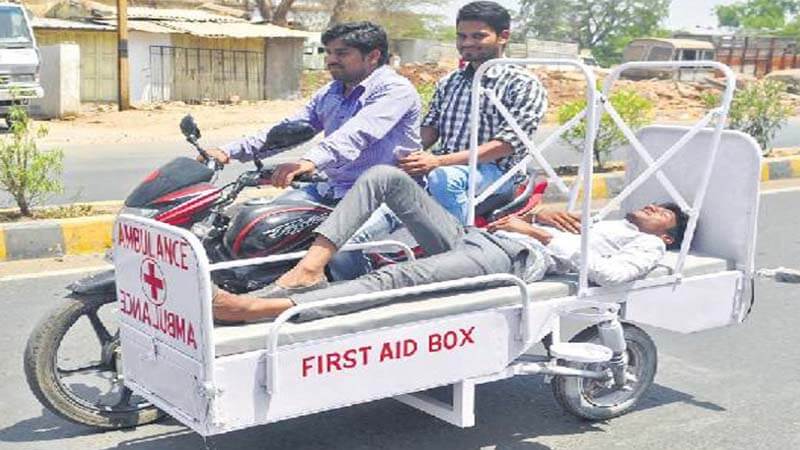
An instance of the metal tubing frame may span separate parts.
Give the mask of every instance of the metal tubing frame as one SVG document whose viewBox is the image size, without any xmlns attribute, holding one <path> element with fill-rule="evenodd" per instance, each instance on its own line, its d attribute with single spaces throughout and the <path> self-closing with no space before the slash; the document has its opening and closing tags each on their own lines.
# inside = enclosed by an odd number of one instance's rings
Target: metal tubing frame
<svg viewBox="0 0 800 450">
<path fill-rule="evenodd" d="M 576 195 L 578 184 L 582 182 L 584 195 L 582 210 L 583 217 L 590 217 L 591 189 L 593 170 L 592 157 L 598 122 L 597 117 L 597 104 L 596 79 L 593 70 L 576 60 L 554 59 L 525 59 L 499 58 L 485 62 L 478 67 L 474 76 L 471 94 L 470 127 L 470 149 L 469 160 L 470 174 L 468 188 L 468 210 L 467 223 L 474 223 L 478 172 L 478 138 L 480 95 L 486 93 L 480 83 L 483 76 L 493 66 L 504 64 L 535 65 L 558 65 L 576 67 L 584 76 L 587 84 L 585 117 L 586 121 L 586 131 L 580 172 L 584 176 L 576 179 L 572 191 Z M 504 114 L 505 118 L 538 160 L 543 158 L 530 141 L 529 137 L 521 129 L 514 118 Z M 582 296 L 588 285 L 588 258 L 582 258 L 580 270 L 578 296 Z M 583 255 L 587 255 L 590 221 L 586 220 L 581 223 L 581 250 Z M 490 93 L 489 98 L 502 113 L 505 108 Z M 543 169 L 553 171 L 549 164 L 544 160 Z M 578 124 L 579 119 L 570 125 Z M 553 181 L 562 179 L 556 176 Z M 490 188 L 497 187 L 495 182 Z"/>
<path fill-rule="evenodd" d="M 238 260 L 215 263 L 210 266 L 211 271 L 241 267 L 250 265 L 261 264 L 294 260 L 302 258 L 308 251 L 299 251 L 290 253 Z M 406 244 L 402 242 L 394 240 L 381 240 L 361 243 L 346 244 L 339 250 L 344 251 L 361 250 L 384 246 L 395 246 L 400 248 L 408 259 L 412 260 L 416 259 L 413 250 Z"/>
<path fill-rule="evenodd" d="M 669 61 L 665 62 L 629 62 L 616 67 L 607 77 L 604 84 L 603 96 L 607 98 L 609 92 L 623 71 L 633 68 L 649 69 L 656 68 L 709 68 L 721 71 L 726 79 L 726 85 L 719 107 L 711 111 L 688 132 L 654 162 L 651 157 L 645 157 L 646 150 L 637 139 L 631 140 L 631 144 L 650 166 L 642 173 L 601 211 L 601 218 L 608 213 L 612 204 L 617 206 L 654 173 L 673 199 L 684 209 L 685 201 L 677 192 L 660 169 L 672 156 L 684 147 L 689 140 L 693 137 L 715 117 L 717 118 L 711 144 L 711 150 L 700 185 L 693 203 L 688 210 L 689 219 L 682 243 L 675 269 L 677 280 L 681 278 L 682 270 L 696 230 L 697 223 L 703 204 L 717 156 L 723 128 L 728 115 L 736 84 L 735 74 L 727 65 L 714 61 Z M 621 120 L 615 110 L 607 101 L 598 107 L 607 110 Z M 630 129 L 623 123 L 622 131 L 630 141 Z M 582 263 L 586 263 L 586 258 L 582 258 Z"/>
<path fill-rule="evenodd" d="M 476 277 L 441 282 L 371 293 L 361 294 L 296 305 L 284 311 L 272 322 L 272 326 L 267 337 L 266 370 L 266 389 L 269 394 L 274 394 L 277 388 L 278 348 L 279 333 L 281 328 L 290 318 L 303 311 L 316 308 L 353 303 L 372 300 L 383 299 L 434 292 L 456 288 L 475 286 L 481 286 L 487 283 L 500 281 L 515 284 L 520 290 L 522 313 L 520 325 L 520 336 L 525 349 L 533 345 L 529 319 L 531 301 L 526 283 L 518 277 L 508 274 L 494 274 Z"/>
<path fill-rule="evenodd" d="M 536 59 L 498 58 L 486 62 L 480 65 L 474 75 L 471 94 L 470 125 L 470 149 L 469 160 L 470 174 L 468 188 L 468 196 L 467 223 L 474 223 L 475 213 L 475 207 L 479 201 L 488 197 L 517 172 L 525 169 L 526 164 L 534 159 L 539 163 L 548 175 L 551 181 L 563 191 L 567 191 L 566 184 L 555 172 L 547 161 L 542 157 L 541 153 L 547 146 L 551 145 L 565 132 L 573 127 L 585 117 L 587 121 L 587 136 L 584 143 L 584 150 L 593 148 L 594 132 L 594 120 L 595 108 L 589 106 L 595 104 L 596 92 L 594 72 L 583 64 L 575 60 L 555 59 Z M 522 129 L 506 107 L 490 92 L 483 89 L 480 84 L 482 77 L 490 68 L 500 64 L 537 65 L 551 65 L 570 66 L 578 68 L 587 79 L 587 108 L 560 128 L 552 135 L 538 148 Z M 476 197 L 477 190 L 478 136 L 480 97 L 484 93 L 506 120 L 531 153 L 510 171 L 482 192 L 480 198 Z"/>
</svg>

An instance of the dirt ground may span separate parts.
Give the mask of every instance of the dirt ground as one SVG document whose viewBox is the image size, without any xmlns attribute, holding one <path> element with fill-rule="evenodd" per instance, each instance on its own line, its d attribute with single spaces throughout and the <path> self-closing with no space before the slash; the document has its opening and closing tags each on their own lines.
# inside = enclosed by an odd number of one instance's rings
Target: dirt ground
<svg viewBox="0 0 800 450">
<path fill-rule="evenodd" d="M 194 114 L 205 135 L 231 137 L 244 135 L 283 118 L 300 108 L 304 100 L 242 102 L 234 104 L 187 104 L 180 102 L 146 105 L 141 105 L 130 111 L 118 112 L 113 104 L 84 104 L 79 116 L 63 120 L 44 121 L 50 133 L 44 142 L 52 145 L 139 142 L 144 143 L 167 140 L 181 140 L 177 124 L 186 113 Z M 702 99 L 705 93 L 719 93 L 719 80 L 686 83 L 669 80 L 646 80 L 638 81 L 620 80 L 614 88 L 635 90 L 655 104 L 655 121 L 676 122 L 698 120 L 707 110 Z M 585 94 L 585 82 L 579 72 L 535 70 L 548 91 L 550 104 L 544 125 L 556 125 L 557 110 L 563 104 L 582 98 Z M 417 87 L 430 86 L 453 68 L 427 64 L 410 64 L 400 67 L 399 72 L 411 80 Z M 307 97 L 317 88 L 330 80 L 326 71 L 316 71 L 303 75 L 302 94 Z M 800 96 L 785 93 L 784 101 L 796 114 L 800 116 Z M 607 70 L 597 70 L 598 79 L 602 80 Z M 741 79 L 745 83 L 753 80 Z"/>
</svg>

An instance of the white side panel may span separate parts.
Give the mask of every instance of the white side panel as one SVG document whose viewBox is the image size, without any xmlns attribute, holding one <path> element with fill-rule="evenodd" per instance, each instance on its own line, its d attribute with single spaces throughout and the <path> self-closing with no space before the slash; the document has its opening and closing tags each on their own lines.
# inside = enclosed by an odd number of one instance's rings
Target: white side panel
<svg viewBox="0 0 800 450">
<path fill-rule="evenodd" d="M 259 424 L 422 390 L 500 371 L 521 351 L 521 341 L 516 341 L 519 309 L 502 312 L 495 310 L 456 316 L 452 318 L 360 333 L 334 339 L 301 344 L 280 348 L 277 363 L 279 367 L 276 389 L 272 396 L 267 393 L 265 385 L 265 350 L 217 359 L 215 379 L 222 393 L 217 400 L 214 434 Z"/>
<path fill-rule="evenodd" d="M 721 273 L 688 278 L 676 285 L 660 286 L 637 291 L 631 291 L 627 298 L 625 309 L 625 319 L 682 333 L 690 333 L 729 325 L 736 322 L 735 311 L 737 288 L 743 276 L 739 271 L 728 271 Z"/>
<path fill-rule="evenodd" d="M 121 339 L 125 341 L 124 354 L 124 370 L 125 384 L 186 425 L 202 433 L 207 415 L 208 403 L 203 395 L 199 381 L 202 377 L 202 366 L 196 361 L 155 340 L 131 327 L 122 324 L 120 328 Z"/>
</svg>

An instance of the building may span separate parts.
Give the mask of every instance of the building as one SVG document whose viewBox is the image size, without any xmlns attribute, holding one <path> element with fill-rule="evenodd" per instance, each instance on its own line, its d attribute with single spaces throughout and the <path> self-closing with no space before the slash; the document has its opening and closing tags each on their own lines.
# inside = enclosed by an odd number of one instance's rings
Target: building
<svg viewBox="0 0 800 450">
<path fill-rule="evenodd" d="M 289 98 L 299 95 L 299 81 L 302 68 L 303 45 L 308 33 L 268 24 L 252 24 L 242 18 L 196 10 L 128 7 L 130 85 L 130 98 L 133 103 L 176 100 L 190 102 Z M 39 45 L 75 42 L 81 48 L 81 101 L 117 101 L 116 26 L 116 9 L 105 5 L 88 2 L 68 2 L 65 6 L 51 10 L 58 18 L 35 18 L 33 25 Z"/>
</svg>

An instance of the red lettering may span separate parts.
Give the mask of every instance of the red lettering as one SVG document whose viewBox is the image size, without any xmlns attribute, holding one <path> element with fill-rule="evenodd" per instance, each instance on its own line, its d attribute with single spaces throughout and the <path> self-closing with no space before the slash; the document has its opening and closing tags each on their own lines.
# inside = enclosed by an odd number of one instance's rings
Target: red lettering
<svg viewBox="0 0 800 450">
<path fill-rule="evenodd" d="M 415 354 L 418 348 L 417 342 L 412 339 L 406 339 L 403 343 L 403 356 L 407 357 L 411 356 Z"/>
<path fill-rule="evenodd" d="M 188 267 L 186 263 L 187 255 L 187 249 L 189 246 L 189 244 L 185 242 L 181 242 L 180 245 L 180 257 L 181 255 L 180 264 L 180 268 L 184 270 L 188 270 Z"/>
<path fill-rule="evenodd" d="M 335 352 L 327 354 L 327 359 L 326 363 L 327 367 L 327 371 L 330 372 L 335 368 L 337 371 L 341 371 L 342 369 L 339 363 L 340 358 L 340 354 L 338 352 Z"/>
<path fill-rule="evenodd" d="M 460 346 L 464 346 L 468 343 L 473 344 L 475 343 L 472 337 L 472 333 L 474 332 L 475 328 L 475 326 L 471 326 L 468 330 L 461 328 L 459 330 L 461 334 L 461 338 L 462 338 Z"/>
<path fill-rule="evenodd" d="M 444 345 L 446 349 L 450 350 L 456 347 L 457 343 L 458 336 L 457 335 L 454 331 L 449 331 L 445 333 L 443 341 L 444 341 Z"/>
<path fill-rule="evenodd" d="M 434 333 L 429 336 L 428 343 L 428 349 L 430 353 L 438 352 L 442 349 L 441 337 L 438 333 Z"/>
<path fill-rule="evenodd" d="M 195 334 L 194 329 L 190 321 L 188 328 L 187 336 L 186 341 L 187 346 L 191 346 L 195 349 L 197 349 L 197 344 L 195 338 Z"/>
<path fill-rule="evenodd" d="M 349 369 L 355 367 L 357 363 L 356 357 L 357 349 L 349 349 L 343 353 L 343 361 L 342 368 Z"/>
<path fill-rule="evenodd" d="M 316 358 L 313 356 L 309 357 L 306 357 L 302 359 L 302 377 L 307 377 L 308 373 L 308 371 L 312 368 L 312 364 L 310 363 Z"/>
<path fill-rule="evenodd" d="M 387 359 L 394 359 L 394 356 L 392 351 L 391 344 L 387 342 L 383 344 L 380 355 L 379 360 L 379 362 L 382 362 Z"/>
</svg>

